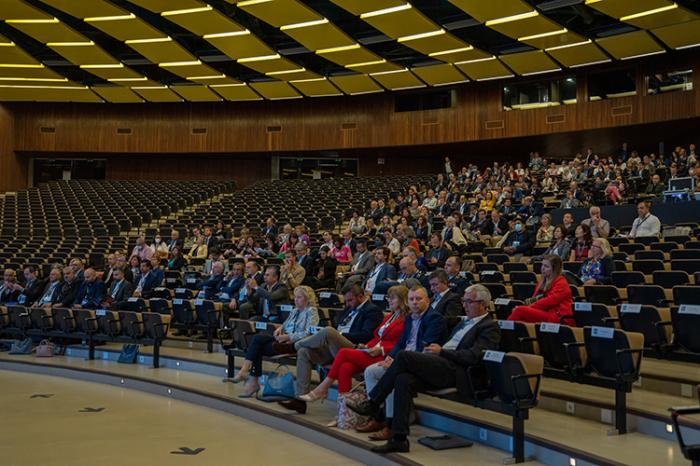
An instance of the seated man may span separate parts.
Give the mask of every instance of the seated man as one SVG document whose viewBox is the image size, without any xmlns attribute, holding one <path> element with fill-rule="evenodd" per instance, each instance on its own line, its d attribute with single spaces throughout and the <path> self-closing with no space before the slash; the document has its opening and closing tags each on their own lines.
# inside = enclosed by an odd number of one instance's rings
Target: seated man
<svg viewBox="0 0 700 466">
<path fill-rule="evenodd" d="M 74 267 L 68 266 L 63 268 L 63 282 L 61 288 L 60 296 L 61 307 L 71 308 L 76 303 L 76 298 L 82 284 L 82 281 L 78 280 Z"/>
<path fill-rule="evenodd" d="M 115 267 L 111 274 L 112 280 L 105 299 L 102 304 L 103 306 L 113 310 L 121 309 L 121 307 L 133 293 L 134 289 L 132 283 L 126 280 L 123 268 Z"/>
<path fill-rule="evenodd" d="M 237 295 L 229 295 L 230 300 L 226 308 L 229 313 L 232 313 L 240 310 L 241 306 L 252 298 L 253 290 L 247 285 L 253 281 L 256 283 L 264 283 L 264 275 L 260 272 L 258 263 L 254 261 L 248 261 L 245 265 L 244 281 L 238 290 Z"/>
<path fill-rule="evenodd" d="M 299 395 L 307 394 L 310 390 L 312 364 L 330 364 L 338 351 L 343 348 L 351 348 L 358 344 L 364 344 L 372 339 L 375 328 L 379 326 L 383 318 L 383 313 L 365 295 L 361 287 L 357 284 L 347 286 L 343 291 L 346 308 L 344 313 L 340 317 L 337 328 L 325 327 L 316 333 L 296 342 L 295 347 L 297 354 L 295 393 Z M 306 402 L 294 399 L 279 403 L 287 408 L 302 413 L 306 411 Z"/>
<path fill-rule="evenodd" d="M 361 282 L 369 271 L 375 266 L 375 260 L 371 252 L 367 250 L 367 240 L 364 238 L 359 238 L 356 243 L 356 250 L 353 254 L 353 258 L 350 264 L 350 270 L 345 274 L 346 280 L 346 284 Z"/>
<path fill-rule="evenodd" d="M 277 321 L 277 316 L 273 315 L 276 305 L 285 303 L 289 301 L 289 290 L 279 281 L 280 275 L 279 270 L 273 266 L 268 266 L 265 271 L 262 285 L 257 283 L 254 278 L 248 279 L 246 283 L 249 293 L 247 302 L 240 306 L 240 315 L 242 319 L 247 319 L 263 321 Z"/>
<path fill-rule="evenodd" d="M 591 206 L 589 210 L 590 218 L 584 219 L 581 223 L 590 227 L 592 238 L 608 238 L 610 231 L 610 225 L 608 221 L 601 218 L 601 212 L 599 206 Z"/>
<path fill-rule="evenodd" d="M 382 404 L 393 391 L 394 395 L 394 415 L 391 428 L 393 436 L 386 444 L 372 449 L 376 453 L 408 452 L 409 416 L 414 394 L 420 390 L 456 387 L 461 396 L 468 398 L 474 397 L 469 386 L 467 371 L 470 366 L 480 364 L 483 351 L 497 349 L 500 341 L 500 330 L 497 324 L 488 314 L 492 296 L 486 287 L 476 284 L 466 289 L 462 302 L 467 317 L 453 331 L 445 344 L 431 343 L 424 347 L 423 352 L 401 351 L 378 383 L 368 394 L 368 400 L 357 403 L 347 400 L 347 407 L 362 415 L 376 416 Z"/>
<path fill-rule="evenodd" d="M 401 337 L 384 360 L 370 365 L 365 369 L 364 374 L 367 391 L 370 392 L 379 382 L 400 352 L 407 351 L 422 351 L 424 347 L 432 343 L 443 343 L 448 335 L 446 319 L 436 311 L 432 310 L 426 289 L 416 286 L 408 292 L 408 303 L 410 314 L 406 317 Z M 390 426 L 394 415 L 394 407 L 393 398 L 390 394 L 385 401 L 385 423 L 377 422 L 377 416 L 373 416 L 368 423 L 359 429 L 363 432 L 380 431 L 371 438 L 375 440 L 388 440 L 391 436 Z"/>
<path fill-rule="evenodd" d="M 31 306 L 36 300 L 40 298 L 45 287 L 46 281 L 38 279 L 38 272 L 34 266 L 26 266 L 24 269 L 24 273 L 25 283 L 24 287 L 20 287 L 20 293 L 17 302 L 26 306 Z"/>
<path fill-rule="evenodd" d="M 97 276 L 97 272 L 92 268 L 85 269 L 84 275 L 85 279 L 83 281 L 75 299 L 74 308 L 97 309 L 102 302 L 104 294 L 104 284 L 101 279 Z"/>
<path fill-rule="evenodd" d="M 481 240 L 485 242 L 486 236 L 490 238 L 489 244 L 494 245 L 508 232 L 509 228 L 507 219 L 502 217 L 500 212 L 495 209 L 491 211 L 490 220 L 485 223 L 480 230 Z"/>
<path fill-rule="evenodd" d="M 417 280 L 422 287 L 425 277 L 424 273 L 417 269 L 415 259 L 408 257 L 404 257 L 399 262 L 399 268 L 401 273 L 395 281 L 388 280 L 377 284 L 375 287 L 374 293 L 382 294 L 386 294 L 386 291 L 391 287 L 408 281 L 412 284 Z M 410 288 L 411 286 L 406 285 Z"/>
<path fill-rule="evenodd" d="M 228 302 L 237 297 L 240 290 L 244 287 L 245 281 L 243 273 L 244 265 L 240 262 L 236 262 L 231 266 L 231 270 L 222 282 L 218 292 L 215 294 L 215 299 L 222 302 Z"/>
<path fill-rule="evenodd" d="M 447 273 L 442 269 L 438 269 L 430 274 L 429 279 L 430 289 L 432 294 L 432 298 L 430 302 L 430 309 L 438 313 L 448 319 L 458 317 L 461 313 L 460 296 L 452 292 L 449 287 L 449 282 Z"/>
<path fill-rule="evenodd" d="M 460 256 L 456 255 L 452 255 L 446 260 L 444 269 L 448 277 L 448 285 L 451 291 L 458 296 L 462 296 L 468 285 L 467 280 L 460 275 L 462 264 L 462 260 Z"/>
<path fill-rule="evenodd" d="M 284 254 L 284 262 L 280 270 L 280 283 L 286 287 L 290 294 L 289 298 L 293 300 L 293 290 L 302 284 L 306 275 L 306 271 L 296 260 L 296 251 L 289 249 Z"/>
<path fill-rule="evenodd" d="M 659 218 L 650 213 L 650 203 L 646 201 L 640 201 L 637 206 L 638 216 L 634 221 L 632 225 L 632 228 L 628 236 L 629 238 L 648 237 L 658 237 L 661 229 L 661 224 Z"/>
<path fill-rule="evenodd" d="M 133 249 L 129 257 L 138 256 L 141 261 L 149 261 L 153 255 L 153 251 L 150 247 L 146 245 L 146 242 L 143 236 L 139 236 L 136 240 L 136 244 Z"/>
<path fill-rule="evenodd" d="M 61 302 L 62 278 L 62 269 L 59 267 L 53 267 L 50 272 L 48 281 L 43 291 L 38 299 L 33 305 L 37 307 L 50 307 Z"/>
<path fill-rule="evenodd" d="M 308 254 L 308 246 L 304 243 L 300 241 L 295 246 L 295 252 L 296 256 L 295 259 L 298 264 L 304 269 L 305 273 L 303 284 L 308 284 L 310 280 L 313 276 L 314 262 L 313 258 Z"/>
<path fill-rule="evenodd" d="M 3 281 L 0 285 L 0 304 L 12 303 L 16 303 L 20 294 L 19 288 L 17 288 L 16 275 L 16 271 L 13 269 L 4 269 Z"/>
<path fill-rule="evenodd" d="M 430 239 L 430 249 L 425 254 L 426 268 L 431 271 L 444 266 L 446 260 L 450 252 L 443 244 L 441 236 L 439 233 L 432 233 Z"/>
<path fill-rule="evenodd" d="M 362 283 L 362 287 L 368 295 L 373 294 L 377 284 L 386 281 L 396 279 L 396 272 L 395 267 L 387 262 L 391 254 L 389 249 L 386 247 L 378 247 L 373 252 L 375 264 L 373 268 L 369 272 L 366 278 Z"/>
<path fill-rule="evenodd" d="M 517 218 L 514 223 L 513 230 L 508 232 L 506 236 L 499 243 L 505 253 L 511 255 L 515 255 L 519 257 L 523 255 L 531 255 L 533 249 L 536 243 L 536 235 L 528 228 L 526 224 L 521 218 Z"/>
<path fill-rule="evenodd" d="M 198 295 L 200 299 L 204 299 L 211 300 L 218 294 L 222 285 L 224 277 L 224 265 L 221 261 L 217 261 L 212 264 L 212 268 L 208 279 L 200 281 L 196 284 L 196 288 L 200 291 Z"/>
<path fill-rule="evenodd" d="M 140 266 L 141 274 L 142 274 L 140 279 L 136 285 L 136 288 L 133 293 L 133 297 L 141 297 L 145 299 L 148 299 L 156 287 L 160 286 L 157 274 L 152 273 L 152 263 L 148 260 L 141 262 Z"/>
<path fill-rule="evenodd" d="M 661 177 L 657 174 L 653 174 L 650 182 L 647 186 L 644 193 L 649 195 L 656 196 L 660 196 L 666 189 L 665 184 L 661 181 Z"/>
</svg>

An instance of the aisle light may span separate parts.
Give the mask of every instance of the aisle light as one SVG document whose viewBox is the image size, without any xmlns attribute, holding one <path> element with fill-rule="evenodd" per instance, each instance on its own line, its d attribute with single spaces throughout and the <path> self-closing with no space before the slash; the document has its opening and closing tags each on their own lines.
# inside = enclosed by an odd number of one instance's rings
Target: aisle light
<svg viewBox="0 0 700 466">
<path fill-rule="evenodd" d="M 345 65 L 344 65 L 346 68 L 359 67 L 374 65 L 383 64 L 387 62 L 385 58 L 380 60 L 371 61 L 365 62 L 356 63 Z"/>
<path fill-rule="evenodd" d="M 433 52 L 427 55 L 430 57 L 440 56 L 455 53 L 465 52 L 469 51 L 474 50 L 474 46 L 466 46 L 468 47 L 457 48 L 455 49 L 445 50 L 437 52 Z"/>
<path fill-rule="evenodd" d="M 88 64 L 80 65 L 79 67 L 83 69 L 113 69 L 124 68 L 124 64 L 123 63 L 119 63 L 117 64 Z"/>
<path fill-rule="evenodd" d="M 6 23 L 11 24 L 54 24 L 60 22 L 56 17 L 49 19 L 9 19 L 5 20 Z"/>
<path fill-rule="evenodd" d="M 302 68 L 290 70 L 276 71 L 275 71 L 264 73 L 268 76 L 273 76 L 291 74 L 303 72 L 307 71 L 305 70 L 307 69 L 302 67 Z"/>
<path fill-rule="evenodd" d="M 46 43 L 47 46 L 52 47 L 72 47 L 89 46 L 93 46 L 96 44 L 92 41 L 87 41 L 89 42 L 50 42 Z"/>
<path fill-rule="evenodd" d="M 188 61 L 184 61 L 168 62 L 159 63 L 158 66 L 161 67 L 172 67 L 189 66 L 193 66 L 200 65 L 203 63 L 199 60 L 192 60 Z"/>
<path fill-rule="evenodd" d="M 402 5 L 363 13 L 360 16 L 361 19 L 383 15 L 402 11 L 407 10 L 412 8 L 412 5 L 409 3 L 407 3 Z"/>
<path fill-rule="evenodd" d="M 209 11 L 213 10 L 213 6 L 207 5 L 206 6 L 197 8 L 193 8 L 177 10 L 171 10 L 160 13 L 163 17 L 178 15 L 196 13 Z"/>
<path fill-rule="evenodd" d="M 280 54 L 275 54 L 273 55 L 257 56 L 242 58 L 236 60 L 240 63 L 244 63 L 260 61 L 265 61 L 279 59 L 281 58 Z"/>
<path fill-rule="evenodd" d="M 318 20 L 306 21 L 306 22 L 290 24 L 281 26 L 280 29 L 282 31 L 301 28 L 315 26 L 329 23 L 329 20 L 326 18 Z"/>
<path fill-rule="evenodd" d="M 134 19 L 137 17 L 133 13 L 129 13 L 131 14 L 123 15 L 106 16 L 98 17 L 88 17 L 84 18 L 84 22 L 95 22 L 116 21 Z"/>
<path fill-rule="evenodd" d="M 204 39 L 219 38 L 231 37 L 238 36 L 247 35 L 251 34 L 249 30 L 245 29 L 241 31 L 235 31 L 219 33 L 207 34 L 206 33 L 203 37 Z"/>
<path fill-rule="evenodd" d="M 332 53 L 353 50 L 362 48 L 361 47 L 361 45 L 356 43 L 351 45 L 341 46 L 329 48 L 318 49 L 316 52 L 318 54 Z"/>
<path fill-rule="evenodd" d="M 520 41 L 523 41 L 530 40 L 558 35 L 569 32 L 567 28 L 563 28 L 560 30 L 553 31 L 542 33 L 520 37 L 516 40 Z"/>
<path fill-rule="evenodd" d="M 402 37 L 400 37 L 396 40 L 400 43 L 415 40 L 436 36 L 446 34 L 446 32 L 443 28 L 439 30 L 416 34 Z"/>
<path fill-rule="evenodd" d="M 674 3 L 673 4 L 666 6 L 633 14 L 625 16 L 618 19 L 621 21 L 627 21 L 650 15 L 659 13 L 671 10 L 678 8 L 678 4 Z"/>
<path fill-rule="evenodd" d="M 557 50 L 562 49 L 579 46 L 584 45 L 591 43 L 592 43 L 592 39 L 590 39 L 579 42 L 550 47 L 545 49 L 545 51 Z"/>
<path fill-rule="evenodd" d="M 151 43 L 168 42 L 173 41 L 171 37 L 167 36 L 167 37 L 160 38 L 142 39 L 137 39 L 125 40 L 124 43 L 127 44 L 142 44 Z"/>
</svg>

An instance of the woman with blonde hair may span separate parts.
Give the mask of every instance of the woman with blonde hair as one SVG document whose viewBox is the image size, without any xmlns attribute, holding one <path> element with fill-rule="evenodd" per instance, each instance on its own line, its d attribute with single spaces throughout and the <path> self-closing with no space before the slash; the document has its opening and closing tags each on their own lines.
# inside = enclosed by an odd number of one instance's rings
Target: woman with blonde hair
<svg viewBox="0 0 700 466">
<path fill-rule="evenodd" d="M 616 270 L 613 258 L 612 249 L 607 239 L 601 238 L 595 238 L 592 243 L 590 251 L 590 257 L 582 264 L 579 276 L 584 285 L 609 284 L 612 282 L 612 272 Z"/>
<path fill-rule="evenodd" d="M 336 355 L 327 377 L 312 391 L 298 398 L 304 401 L 311 402 L 326 398 L 330 387 L 337 379 L 339 396 L 349 392 L 352 386 L 352 375 L 363 372 L 365 368 L 384 359 L 385 355 L 389 353 L 401 336 L 403 330 L 405 317 L 408 313 L 408 288 L 396 285 L 388 289 L 386 297 L 388 301 L 390 313 L 384 319 L 374 332 L 374 338 L 365 345 L 361 344 L 354 348 L 341 348 Z"/>
<path fill-rule="evenodd" d="M 193 245 L 189 253 L 186 257 L 189 259 L 197 258 L 195 259 L 206 259 L 208 256 L 208 250 L 207 245 L 203 244 L 204 242 L 204 237 L 199 235 L 195 240 Z"/>
<path fill-rule="evenodd" d="M 262 334 L 256 334 L 246 352 L 245 359 L 241 368 L 231 382 L 236 383 L 247 380 L 244 392 L 238 397 L 247 398 L 254 397 L 260 387 L 257 379 L 262 375 L 262 361 L 264 356 L 271 356 L 295 353 L 294 343 L 310 334 L 310 328 L 317 325 L 319 320 L 315 293 L 310 287 L 302 285 L 297 287 L 294 291 L 294 308 L 282 325 L 276 329 L 272 335 Z"/>
<path fill-rule="evenodd" d="M 541 245 L 543 242 L 547 245 L 553 241 L 554 235 L 554 227 L 551 222 L 552 220 L 550 214 L 544 214 L 541 218 L 541 225 L 537 232 L 536 237 L 537 243 Z"/>
</svg>

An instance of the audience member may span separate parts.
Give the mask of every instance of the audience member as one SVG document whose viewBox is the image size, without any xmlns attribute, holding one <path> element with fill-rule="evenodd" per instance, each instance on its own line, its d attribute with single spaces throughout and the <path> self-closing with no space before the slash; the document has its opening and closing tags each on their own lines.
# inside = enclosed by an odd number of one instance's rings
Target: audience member
<svg viewBox="0 0 700 466">
<path fill-rule="evenodd" d="M 595 238 L 592 243 L 591 254 L 589 258 L 585 260 L 581 267 L 580 274 L 580 278 L 584 285 L 609 284 L 612 282 L 612 272 L 616 270 L 612 254 L 612 250 L 607 240 L 603 238 Z"/>
<path fill-rule="evenodd" d="M 541 322 L 562 323 L 574 325 L 571 308 L 573 303 L 571 291 L 566 278 L 562 275 L 563 263 L 559 256 L 549 255 L 543 258 L 541 270 L 542 280 L 537 284 L 533 296 L 527 300 L 525 305 L 515 307 L 508 319 L 518 321 L 537 323 Z"/>
</svg>

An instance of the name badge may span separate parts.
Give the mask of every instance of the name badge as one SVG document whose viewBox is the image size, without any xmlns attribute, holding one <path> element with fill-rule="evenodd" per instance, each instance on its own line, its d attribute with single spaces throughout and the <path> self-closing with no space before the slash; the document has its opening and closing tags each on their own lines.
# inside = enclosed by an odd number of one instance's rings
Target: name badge
<svg viewBox="0 0 700 466">
<path fill-rule="evenodd" d="M 177 293 L 184 293 L 186 292 L 186 288 L 176 288 L 175 291 Z"/>
<path fill-rule="evenodd" d="M 195 301 L 195 306 L 202 306 L 204 302 L 204 300 L 202 299 L 198 299 L 196 300 Z"/>
<path fill-rule="evenodd" d="M 280 311 L 288 312 L 292 312 L 294 308 L 294 306 L 290 304 L 282 304 L 284 305 L 280 305 Z"/>
<path fill-rule="evenodd" d="M 485 360 L 483 361 L 490 361 L 500 363 L 503 361 L 505 354 L 504 352 L 489 350 L 487 350 L 484 355 L 483 359 Z"/>
<path fill-rule="evenodd" d="M 18 301 L 19 304 L 24 304 L 26 301 L 26 296 L 23 294 L 19 296 Z"/>
<path fill-rule="evenodd" d="M 483 276 L 490 276 L 495 274 L 497 272 L 493 270 L 485 270 L 487 271 L 482 271 L 481 274 Z"/>
<path fill-rule="evenodd" d="M 620 307 L 620 312 L 623 313 L 632 313 L 639 314 L 641 311 L 642 304 L 622 304 Z"/>
<path fill-rule="evenodd" d="M 465 278 L 467 273 L 466 271 L 460 271 L 458 274 L 460 277 Z"/>
<path fill-rule="evenodd" d="M 499 328 L 506 330 L 514 330 L 514 327 L 515 321 L 505 320 L 499 320 L 497 321 Z"/>
<path fill-rule="evenodd" d="M 383 294 L 372 294 L 372 301 L 382 301 L 385 299 L 385 295 Z"/>
<path fill-rule="evenodd" d="M 593 326 L 591 330 L 591 336 L 599 338 L 612 339 L 614 335 L 614 329 L 612 328 L 605 327 Z"/>
<path fill-rule="evenodd" d="M 191 284 L 196 283 L 196 278 L 187 278 L 186 283 Z"/>
<path fill-rule="evenodd" d="M 95 312 L 97 317 L 101 316 L 105 316 L 107 313 L 108 312 L 104 309 L 97 309 Z"/>
<path fill-rule="evenodd" d="M 497 298 L 494 302 L 495 305 L 509 305 L 511 301 L 509 298 Z"/>
<path fill-rule="evenodd" d="M 591 312 L 592 310 L 592 303 L 586 302 L 575 302 L 574 305 L 574 309 L 577 311 Z"/>
<path fill-rule="evenodd" d="M 265 322 L 256 322 L 255 325 L 255 329 L 258 330 L 266 330 L 267 328 L 267 323 Z"/>
<path fill-rule="evenodd" d="M 684 304 L 679 307 L 679 314 L 692 314 L 696 315 L 700 314 L 700 305 L 690 305 Z"/>
<path fill-rule="evenodd" d="M 321 292 L 320 294 L 319 292 L 319 297 L 323 299 L 325 299 L 330 298 L 331 294 L 331 292 Z"/>
<path fill-rule="evenodd" d="M 310 328 L 309 326 L 309 331 L 312 335 L 317 333 L 324 327 L 315 326 L 311 326 Z"/>
<path fill-rule="evenodd" d="M 556 323 L 541 323 L 539 328 L 541 332 L 550 333 L 559 333 L 560 328 L 560 324 Z"/>
<path fill-rule="evenodd" d="M 158 292 L 166 290 L 166 288 L 162 287 L 157 287 L 153 289 L 155 290 L 153 291 L 157 291 Z"/>
<path fill-rule="evenodd" d="M 179 305 L 183 304 L 183 299 L 173 299 L 173 304 L 175 305 Z"/>
<path fill-rule="evenodd" d="M 127 301 L 130 302 L 137 302 L 139 298 L 137 297 L 129 297 Z"/>
</svg>

